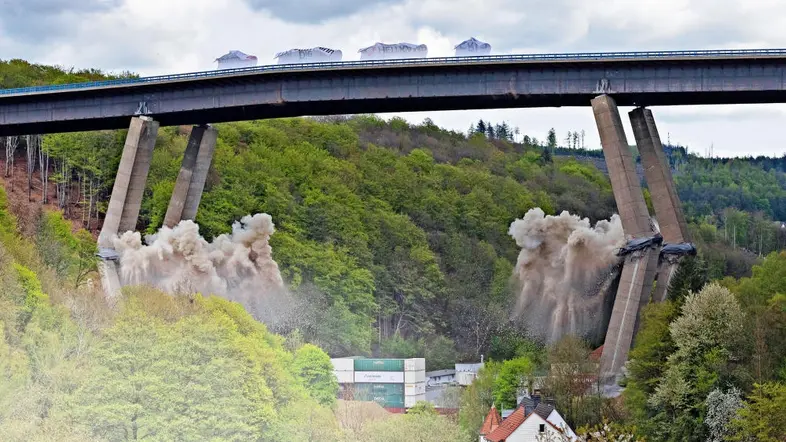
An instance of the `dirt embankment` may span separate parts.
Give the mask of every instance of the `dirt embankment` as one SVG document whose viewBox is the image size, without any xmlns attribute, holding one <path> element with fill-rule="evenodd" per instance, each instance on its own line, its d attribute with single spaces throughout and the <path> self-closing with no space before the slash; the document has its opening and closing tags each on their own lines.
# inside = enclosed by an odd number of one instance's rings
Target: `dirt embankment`
<svg viewBox="0 0 786 442">
<path fill-rule="evenodd" d="M 35 225 L 43 209 L 54 210 L 59 210 L 57 198 L 57 186 L 52 177 L 55 172 L 53 167 L 49 168 L 49 180 L 46 191 L 46 203 L 42 203 L 43 189 L 40 167 L 37 160 L 29 184 L 27 173 L 27 159 L 24 150 L 20 148 L 14 156 L 13 165 L 6 176 L 6 163 L 5 152 L 0 152 L 0 182 L 6 190 L 9 202 L 9 208 L 18 218 L 20 230 L 26 235 L 33 235 L 35 231 Z M 96 238 L 101 227 L 102 221 L 93 216 L 89 226 L 86 221 L 87 203 L 80 200 L 79 181 L 70 183 L 70 190 L 67 202 L 62 209 L 66 219 L 72 222 L 74 232 L 83 227 L 91 232 Z"/>
</svg>

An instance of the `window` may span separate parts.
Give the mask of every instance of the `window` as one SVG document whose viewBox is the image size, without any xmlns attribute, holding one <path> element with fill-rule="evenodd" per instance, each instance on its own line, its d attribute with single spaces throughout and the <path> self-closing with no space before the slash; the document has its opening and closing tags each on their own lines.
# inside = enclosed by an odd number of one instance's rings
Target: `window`
<svg viewBox="0 0 786 442">
<path fill-rule="evenodd" d="M 539 432 L 541 433 L 545 432 L 545 424 L 539 424 Z"/>
</svg>

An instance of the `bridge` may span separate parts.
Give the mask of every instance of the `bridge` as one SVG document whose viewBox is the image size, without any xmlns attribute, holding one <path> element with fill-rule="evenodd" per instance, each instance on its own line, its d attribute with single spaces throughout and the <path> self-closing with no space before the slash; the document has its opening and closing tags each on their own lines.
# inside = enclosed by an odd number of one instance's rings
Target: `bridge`
<svg viewBox="0 0 786 442">
<path fill-rule="evenodd" d="M 310 115 L 344 114 L 501 108 L 587 106 L 593 97 L 603 93 L 612 94 L 619 105 L 634 106 L 762 103 L 786 103 L 786 49 L 762 49 L 758 50 L 724 50 L 547 54 L 436 58 L 277 65 L 97 82 L 0 90 L 0 136 L 57 132 L 125 128 L 131 116 L 150 115 L 163 126 Z"/>
<path fill-rule="evenodd" d="M 108 301 L 113 304 L 121 287 L 112 240 L 118 233 L 135 229 L 159 126 L 194 124 L 164 220 L 166 227 L 195 218 L 216 144 L 217 130 L 206 123 L 306 115 L 367 113 L 465 109 L 566 106 L 591 106 L 595 117 L 619 215 L 629 242 L 601 358 L 601 374 L 605 384 L 612 387 L 621 373 L 638 326 L 640 310 L 646 303 L 664 301 L 671 277 L 679 266 L 681 251 L 692 250 L 685 220 L 652 112 L 644 106 L 786 102 L 786 49 L 736 50 L 520 55 L 322 63 L 268 66 L 87 83 L 0 90 L 0 136 L 85 130 L 129 128 L 99 240 L 102 282 Z M 629 115 L 659 226 L 658 231 L 650 218 L 617 105 L 638 106 Z"/>
</svg>

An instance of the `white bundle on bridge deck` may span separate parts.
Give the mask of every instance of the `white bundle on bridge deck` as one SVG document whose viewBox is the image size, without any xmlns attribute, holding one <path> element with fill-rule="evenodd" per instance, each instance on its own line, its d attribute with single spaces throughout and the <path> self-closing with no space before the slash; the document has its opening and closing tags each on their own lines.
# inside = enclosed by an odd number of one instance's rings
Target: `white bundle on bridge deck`
<svg viewBox="0 0 786 442">
<path fill-rule="evenodd" d="M 394 44 L 385 44 L 379 42 L 371 46 L 363 48 L 358 51 L 361 55 L 361 60 L 397 59 L 416 58 L 423 58 L 427 57 L 428 49 L 425 44 L 400 43 Z"/>
<path fill-rule="evenodd" d="M 470 56 L 489 55 L 491 52 L 491 46 L 489 43 L 483 42 L 472 37 L 455 46 L 455 56 Z"/>
<path fill-rule="evenodd" d="M 343 56 L 342 51 L 323 47 L 316 47 L 308 49 L 290 49 L 290 50 L 277 53 L 274 58 L 278 58 L 278 64 L 307 63 L 316 62 L 337 61 L 341 61 Z"/>
</svg>

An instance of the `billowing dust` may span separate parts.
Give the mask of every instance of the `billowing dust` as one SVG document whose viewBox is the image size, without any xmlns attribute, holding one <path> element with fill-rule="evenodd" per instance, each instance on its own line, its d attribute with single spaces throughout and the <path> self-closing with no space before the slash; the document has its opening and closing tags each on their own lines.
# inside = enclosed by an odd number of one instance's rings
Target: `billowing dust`
<svg viewBox="0 0 786 442">
<path fill-rule="evenodd" d="M 616 249 L 623 245 L 625 240 L 619 215 L 613 215 L 610 220 L 600 220 L 592 227 L 588 218 L 582 219 L 565 211 L 557 216 L 547 216 L 539 207 L 528 211 L 522 219 L 517 219 L 511 224 L 509 232 L 521 249 L 514 272 L 521 288 L 513 315 L 516 319 L 523 320 L 533 334 L 552 343 L 568 333 L 593 340 L 602 339 L 605 329 L 614 283 L 618 275 L 620 259 L 615 255 Z"/>
<path fill-rule="evenodd" d="M 143 245 L 140 232 L 126 232 L 114 239 L 114 247 L 120 256 L 120 278 L 123 285 L 151 285 L 170 293 L 201 293 L 205 295 L 214 294 L 242 304 L 248 311 L 256 316 L 263 312 L 272 299 L 271 294 L 284 292 L 284 284 L 277 264 L 273 259 L 269 239 L 275 230 L 271 215 L 262 213 L 246 216 L 233 224 L 231 233 L 218 236 L 208 243 L 199 233 L 199 226 L 191 220 L 184 220 L 173 228 L 163 227 L 154 235 L 147 236 Z"/>
</svg>

